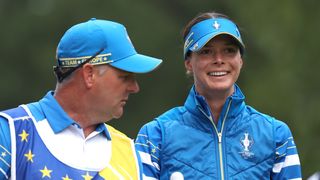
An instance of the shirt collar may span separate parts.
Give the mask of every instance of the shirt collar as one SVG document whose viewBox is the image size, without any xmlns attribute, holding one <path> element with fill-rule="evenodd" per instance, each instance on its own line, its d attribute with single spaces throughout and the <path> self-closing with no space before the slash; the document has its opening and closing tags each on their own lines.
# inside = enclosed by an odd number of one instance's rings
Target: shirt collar
<svg viewBox="0 0 320 180">
<path fill-rule="evenodd" d="M 58 133 L 62 131 L 72 124 L 77 124 L 74 120 L 69 117 L 68 115 L 59 104 L 53 95 L 54 93 L 53 91 L 49 91 L 39 102 L 39 104 L 47 120 L 54 132 L 54 133 Z M 102 123 L 97 126 L 96 130 L 97 132 L 105 134 L 108 140 L 111 140 L 111 137 L 104 123 Z"/>
<path fill-rule="evenodd" d="M 227 98 L 225 104 L 224 103 L 224 108 L 228 107 L 227 106 L 227 101 L 228 103 L 231 99 L 232 101 L 231 108 L 229 114 L 234 115 L 235 115 L 242 110 L 245 106 L 245 105 L 244 101 L 245 97 L 241 91 L 237 84 L 234 84 L 234 91 L 232 95 Z M 194 95 L 194 99 L 195 105 L 201 108 L 206 114 L 209 118 L 211 115 L 211 111 L 209 106 L 205 98 L 197 92 L 195 87 L 193 84 L 192 90 L 191 90 Z"/>
</svg>

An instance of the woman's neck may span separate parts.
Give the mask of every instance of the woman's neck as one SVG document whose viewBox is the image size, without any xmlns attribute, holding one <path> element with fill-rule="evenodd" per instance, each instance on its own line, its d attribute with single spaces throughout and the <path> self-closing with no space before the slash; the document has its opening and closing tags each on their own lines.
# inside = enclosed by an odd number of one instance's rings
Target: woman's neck
<svg viewBox="0 0 320 180">
<path fill-rule="evenodd" d="M 231 96 L 234 91 L 234 88 L 231 89 L 227 91 L 211 92 L 206 94 L 202 94 L 200 95 L 204 96 L 210 108 L 211 112 L 213 116 L 214 123 L 217 124 L 220 117 L 221 112 L 226 101 L 229 96 Z"/>
</svg>

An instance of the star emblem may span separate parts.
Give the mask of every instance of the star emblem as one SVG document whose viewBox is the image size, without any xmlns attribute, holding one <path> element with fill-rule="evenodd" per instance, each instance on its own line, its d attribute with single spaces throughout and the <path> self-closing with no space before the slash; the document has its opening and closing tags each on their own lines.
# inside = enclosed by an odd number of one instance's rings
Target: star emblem
<svg viewBox="0 0 320 180">
<path fill-rule="evenodd" d="M 40 170 L 40 171 L 42 174 L 42 178 L 47 177 L 51 178 L 50 172 L 51 174 L 52 170 L 47 169 L 46 165 L 44 168 L 45 169 Z"/>
<path fill-rule="evenodd" d="M 154 147 L 151 152 L 154 154 L 156 151 L 156 149 Z"/>
<path fill-rule="evenodd" d="M 83 180 L 91 180 L 93 177 L 89 175 L 89 172 L 88 172 L 84 175 L 81 176 L 85 179 Z"/>
<path fill-rule="evenodd" d="M 27 143 L 27 136 L 28 138 L 29 134 L 25 132 L 27 131 L 23 130 L 23 132 L 20 134 L 19 135 L 21 138 L 21 142 L 26 141 Z"/>
<path fill-rule="evenodd" d="M 65 175 L 67 176 L 61 178 L 64 180 L 73 180 L 69 178 L 67 174 Z"/>
<path fill-rule="evenodd" d="M 32 154 L 31 150 L 28 150 L 30 151 L 26 154 L 23 155 L 27 158 L 27 161 L 29 161 L 33 162 L 33 157 L 36 155 Z"/>
<path fill-rule="evenodd" d="M 213 25 L 213 26 L 217 31 L 220 27 L 220 25 L 216 20 Z"/>
<path fill-rule="evenodd" d="M 7 156 L 6 155 L 6 152 L 2 152 L 1 155 L 3 157 Z"/>
</svg>

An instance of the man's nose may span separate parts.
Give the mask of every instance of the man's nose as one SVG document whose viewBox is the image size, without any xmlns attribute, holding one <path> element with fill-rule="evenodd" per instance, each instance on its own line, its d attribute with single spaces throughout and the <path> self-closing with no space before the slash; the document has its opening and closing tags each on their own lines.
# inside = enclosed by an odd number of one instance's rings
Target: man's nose
<svg viewBox="0 0 320 180">
<path fill-rule="evenodd" d="M 139 92 L 140 89 L 138 84 L 137 80 L 133 80 L 129 87 L 128 88 L 130 93 L 135 93 Z"/>
</svg>

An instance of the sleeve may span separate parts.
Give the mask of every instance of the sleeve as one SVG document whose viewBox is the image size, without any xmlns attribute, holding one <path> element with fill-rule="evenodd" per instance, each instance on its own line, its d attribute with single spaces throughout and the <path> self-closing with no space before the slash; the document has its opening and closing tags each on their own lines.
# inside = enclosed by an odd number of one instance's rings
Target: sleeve
<svg viewBox="0 0 320 180">
<path fill-rule="evenodd" d="M 139 169 L 139 179 L 142 180 L 143 180 L 143 166 L 142 165 L 141 158 L 136 148 L 135 147 L 135 151 L 137 158 Z"/>
<path fill-rule="evenodd" d="M 152 180 L 159 179 L 160 171 L 160 163 L 161 143 L 161 129 L 157 121 L 152 121 L 143 126 L 140 130 L 137 136 L 135 144 L 137 150 L 139 154 L 142 161 L 143 167 L 143 179 L 146 180 Z"/>
<path fill-rule="evenodd" d="M 0 116 L 0 179 L 9 179 L 10 175 L 11 153 L 11 143 L 9 125 L 7 119 L 4 118 Z"/>
<path fill-rule="evenodd" d="M 276 121 L 275 126 L 275 131 L 276 149 L 275 154 L 276 152 L 276 157 L 274 165 L 272 170 L 271 179 L 275 180 L 288 179 L 301 180 L 302 178 L 300 162 L 298 152 L 291 132 L 288 126 L 284 123 L 280 121 Z"/>
</svg>

